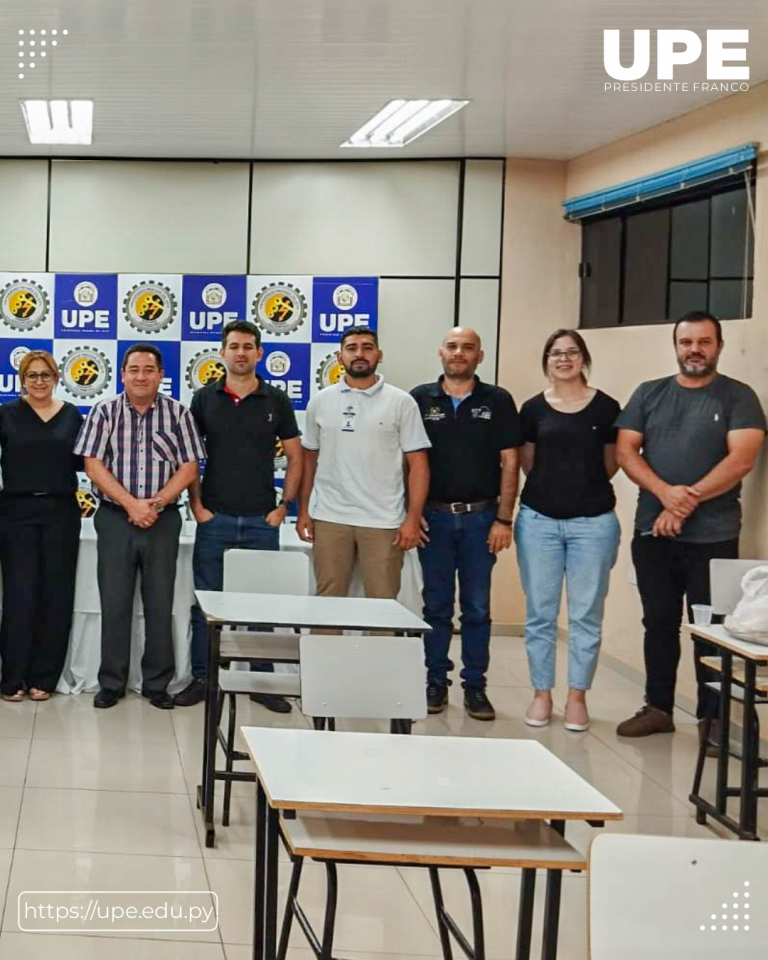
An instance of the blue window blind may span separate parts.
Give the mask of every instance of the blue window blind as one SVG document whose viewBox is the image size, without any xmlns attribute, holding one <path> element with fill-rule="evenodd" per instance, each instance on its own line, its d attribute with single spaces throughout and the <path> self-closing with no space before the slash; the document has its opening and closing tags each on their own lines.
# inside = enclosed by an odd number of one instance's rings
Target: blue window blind
<svg viewBox="0 0 768 960">
<path fill-rule="evenodd" d="M 740 146 L 644 177 L 633 180 L 607 189 L 576 197 L 563 201 L 565 219 L 574 221 L 688 189 L 701 184 L 729 177 L 748 170 L 756 160 L 758 143 L 747 143 Z"/>
</svg>

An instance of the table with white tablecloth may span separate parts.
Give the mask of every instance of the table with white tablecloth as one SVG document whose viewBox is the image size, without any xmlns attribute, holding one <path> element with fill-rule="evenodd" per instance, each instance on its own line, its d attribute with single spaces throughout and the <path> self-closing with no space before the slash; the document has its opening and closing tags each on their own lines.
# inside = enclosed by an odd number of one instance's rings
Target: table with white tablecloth
<svg viewBox="0 0 768 960">
<path fill-rule="evenodd" d="M 58 693 L 78 693 L 97 689 L 100 657 L 101 606 L 97 581 L 97 551 L 96 536 L 92 519 L 83 520 L 77 572 L 73 622 L 67 659 L 57 689 Z M 175 675 L 169 689 L 173 693 L 183 688 L 191 678 L 190 655 L 190 631 L 191 607 L 194 601 L 194 588 L 192 572 L 192 553 L 194 541 L 195 521 L 184 521 L 180 540 L 173 608 L 173 634 L 175 658 Z M 421 570 L 416 549 L 406 554 L 403 568 L 401 590 L 397 600 L 420 617 L 422 610 L 421 590 L 422 586 Z M 129 688 L 138 691 L 141 687 L 141 672 L 140 665 L 144 642 L 144 626 L 138 583 L 134 612 Z M 282 524 L 280 535 L 281 549 L 311 551 L 311 546 L 299 540 L 294 523 Z M 350 596 L 364 596 L 359 570 L 355 570 Z M 314 591 L 314 577 L 310 576 L 311 590 Z"/>
</svg>

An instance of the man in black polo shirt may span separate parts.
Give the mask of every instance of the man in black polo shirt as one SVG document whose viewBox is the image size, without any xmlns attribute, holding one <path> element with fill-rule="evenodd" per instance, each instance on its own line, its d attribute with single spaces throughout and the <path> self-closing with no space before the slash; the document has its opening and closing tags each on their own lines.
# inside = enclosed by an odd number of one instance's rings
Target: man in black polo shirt
<svg viewBox="0 0 768 960">
<path fill-rule="evenodd" d="M 279 529 L 298 491 L 301 475 L 301 448 L 293 406 L 284 392 L 266 383 L 254 370 L 263 355 L 259 328 L 248 321 L 232 321 L 223 328 L 221 352 L 227 375 L 195 392 L 190 409 L 200 432 L 206 439 L 207 459 L 202 488 L 198 480 L 190 489 L 191 507 L 198 523 L 193 554 L 194 585 L 197 590 L 221 590 L 223 586 L 223 555 L 227 548 L 279 550 Z M 174 699 L 177 706 L 192 706 L 205 698 L 207 666 L 207 629 L 198 605 L 192 607 L 192 682 Z M 283 498 L 275 507 L 274 454 L 278 438 L 288 462 Z M 291 704 L 282 697 L 254 694 L 250 697 L 275 712 L 290 712 Z"/>
<path fill-rule="evenodd" d="M 452 633 L 456 576 L 458 572 L 461 618 L 464 705 L 471 718 L 492 721 L 496 714 L 485 692 L 485 674 L 489 665 L 491 572 L 498 552 L 511 545 L 512 517 L 518 482 L 518 451 L 523 442 L 517 409 L 508 391 L 483 382 L 474 374 L 483 357 L 480 337 L 472 328 L 455 327 L 445 337 L 439 352 L 444 372 L 437 382 L 420 385 L 411 392 L 418 403 L 432 447 L 428 450 L 431 478 L 428 499 L 424 513 L 425 541 L 419 550 L 424 580 L 424 617 L 433 627 L 425 642 L 428 677 L 427 697 L 429 713 L 440 713 L 448 703 L 448 674 L 453 668 L 448 652 Z"/>
</svg>

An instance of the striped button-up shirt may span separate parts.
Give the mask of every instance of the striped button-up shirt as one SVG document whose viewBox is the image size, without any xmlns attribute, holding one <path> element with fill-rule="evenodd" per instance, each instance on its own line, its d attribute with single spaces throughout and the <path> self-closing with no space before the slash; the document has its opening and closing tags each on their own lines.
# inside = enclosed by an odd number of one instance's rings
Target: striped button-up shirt
<svg viewBox="0 0 768 960">
<path fill-rule="evenodd" d="M 101 401 L 92 408 L 78 435 L 75 447 L 75 454 L 100 459 L 117 480 L 132 496 L 141 499 L 154 497 L 184 463 L 202 460 L 207 454 L 191 413 L 178 401 L 159 394 L 151 407 L 143 414 L 138 413 L 123 392 L 115 397 Z M 94 486 L 94 493 L 103 499 L 111 499 Z"/>
</svg>

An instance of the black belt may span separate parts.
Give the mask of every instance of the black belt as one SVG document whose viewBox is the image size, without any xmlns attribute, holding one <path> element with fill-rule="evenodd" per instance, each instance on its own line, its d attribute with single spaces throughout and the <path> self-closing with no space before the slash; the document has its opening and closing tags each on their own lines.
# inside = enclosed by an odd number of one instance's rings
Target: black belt
<svg viewBox="0 0 768 960">
<path fill-rule="evenodd" d="M 117 503 L 103 499 L 102 498 L 99 502 L 99 508 L 107 508 L 114 511 L 122 513 L 127 515 L 127 511 Z M 164 508 L 164 510 L 170 510 L 172 509 L 177 510 L 181 507 L 179 503 L 176 502 L 171 504 L 167 504 Z"/>
<path fill-rule="evenodd" d="M 429 501 L 426 504 L 426 509 L 432 509 L 456 515 L 478 512 L 488 510 L 496 510 L 498 503 L 498 499 L 494 498 L 485 500 L 467 503 L 460 502 L 448 503 Z"/>
</svg>

